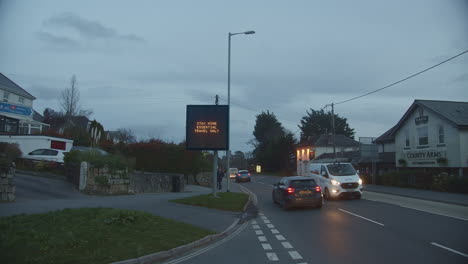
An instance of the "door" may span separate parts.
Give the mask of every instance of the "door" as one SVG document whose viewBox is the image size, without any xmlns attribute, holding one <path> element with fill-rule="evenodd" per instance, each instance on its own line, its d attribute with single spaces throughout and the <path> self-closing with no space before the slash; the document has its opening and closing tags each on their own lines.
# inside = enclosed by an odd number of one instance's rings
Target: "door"
<svg viewBox="0 0 468 264">
<path fill-rule="evenodd" d="M 329 186 L 330 179 L 329 178 L 328 172 L 325 167 L 324 165 L 321 166 L 320 175 L 320 182 L 319 184 L 323 191 L 324 190 Z M 325 176 L 324 174 L 325 172 Z"/>
</svg>

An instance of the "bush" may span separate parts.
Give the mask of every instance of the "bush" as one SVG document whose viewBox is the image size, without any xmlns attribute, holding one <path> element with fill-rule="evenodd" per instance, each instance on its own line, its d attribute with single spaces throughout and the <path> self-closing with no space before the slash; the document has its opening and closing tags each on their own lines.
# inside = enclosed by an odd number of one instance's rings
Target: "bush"
<svg viewBox="0 0 468 264">
<path fill-rule="evenodd" d="M 102 168 L 107 167 L 111 173 L 118 171 L 125 170 L 129 167 L 129 163 L 124 157 L 116 155 L 103 155 L 98 152 L 94 151 L 84 151 L 86 152 L 74 150 L 65 154 L 64 161 L 66 166 L 73 164 L 78 164 L 84 161 L 88 162 L 96 168 Z"/>
<path fill-rule="evenodd" d="M 17 144 L 0 142 L 0 167 L 2 168 L 6 168 L 10 167 L 15 160 L 22 155 L 22 153 Z"/>
</svg>

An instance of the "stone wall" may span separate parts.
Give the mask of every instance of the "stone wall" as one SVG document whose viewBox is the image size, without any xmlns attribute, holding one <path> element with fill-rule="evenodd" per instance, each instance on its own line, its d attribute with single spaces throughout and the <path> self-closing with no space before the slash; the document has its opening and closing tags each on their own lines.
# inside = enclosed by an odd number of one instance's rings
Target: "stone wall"
<svg viewBox="0 0 468 264">
<path fill-rule="evenodd" d="M 15 201 L 16 197 L 16 188 L 14 183 L 15 169 L 16 168 L 11 168 L 7 169 L 3 168 L 0 168 L 0 200 L 3 201 L 7 201 L 11 202 Z"/>
<path fill-rule="evenodd" d="M 194 181 L 198 184 L 202 186 L 208 187 L 212 187 L 212 182 L 213 172 L 201 172 L 196 175 Z"/>
<path fill-rule="evenodd" d="M 87 171 L 81 173 L 88 174 L 84 177 L 86 182 L 85 184 L 84 191 L 88 193 L 95 194 L 128 194 L 129 179 L 127 170 L 114 171 L 110 171 L 107 167 L 99 168 L 93 167 L 92 165 L 88 165 Z"/>
<path fill-rule="evenodd" d="M 158 173 L 140 172 L 136 171 L 130 175 L 130 179 L 129 190 L 130 193 L 138 193 L 165 192 L 178 191 L 182 192 L 185 190 L 186 180 L 183 174 L 162 173 Z M 174 190 L 174 183 L 179 186 L 179 190 Z"/>
</svg>

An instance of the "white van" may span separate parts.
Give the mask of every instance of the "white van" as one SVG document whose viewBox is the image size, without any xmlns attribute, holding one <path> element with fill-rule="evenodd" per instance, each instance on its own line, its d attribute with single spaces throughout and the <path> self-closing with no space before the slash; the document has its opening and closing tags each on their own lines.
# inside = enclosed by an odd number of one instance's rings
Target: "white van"
<svg viewBox="0 0 468 264">
<path fill-rule="evenodd" d="M 229 177 L 230 179 L 235 178 L 239 171 L 237 168 L 229 168 L 228 171 Z"/>
<path fill-rule="evenodd" d="M 350 163 L 310 163 L 307 176 L 314 178 L 321 188 L 325 198 L 328 199 L 350 197 L 360 199 L 363 191 L 362 181 L 356 171 Z"/>
</svg>

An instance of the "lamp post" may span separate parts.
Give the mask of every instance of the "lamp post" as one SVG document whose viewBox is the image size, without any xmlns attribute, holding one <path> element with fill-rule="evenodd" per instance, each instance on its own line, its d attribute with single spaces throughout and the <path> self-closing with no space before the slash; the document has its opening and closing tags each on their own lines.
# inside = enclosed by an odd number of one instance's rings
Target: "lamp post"
<svg viewBox="0 0 468 264">
<path fill-rule="evenodd" d="M 229 170 L 230 164 L 230 116 L 230 71 L 231 49 L 231 37 L 235 35 L 239 35 L 242 34 L 246 35 L 255 34 L 255 31 L 244 31 L 246 32 L 232 33 L 228 32 L 228 101 L 227 99 L 228 105 L 228 148 L 226 154 L 227 162 L 226 166 L 227 172 L 227 192 L 230 192 L 230 174 Z"/>
</svg>

